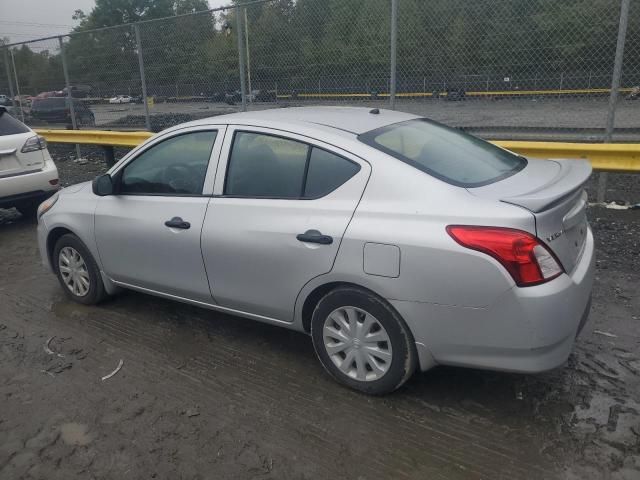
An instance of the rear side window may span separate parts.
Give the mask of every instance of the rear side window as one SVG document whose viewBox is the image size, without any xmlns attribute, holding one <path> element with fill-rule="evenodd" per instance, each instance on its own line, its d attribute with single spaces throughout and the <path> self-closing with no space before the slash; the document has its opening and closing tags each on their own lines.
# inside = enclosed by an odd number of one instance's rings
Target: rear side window
<svg viewBox="0 0 640 480">
<path fill-rule="evenodd" d="M 313 148 L 311 155 L 304 194 L 305 197 L 316 198 L 326 195 L 347 181 L 359 171 L 360 167 L 359 165 L 329 152 L 318 148 Z"/>
<path fill-rule="evenodd" d="M 239 132 L 235 135 L 228 166 L 224 192 L 225 195 L 251 198 L 310 199 L 321 197 L 331 192 L 347 181 L 360 170 L 360 166 L 355 163 L 316 147 L 295 140 L 265 134 L 248 132 Z"/>
<path fill-rule="evenodd" d="M 13 117 L 7 112 L 4 109 L 0 108 L 0 136 L 19 134 L 26 133 L 30 131 L 23 123 Z"/>
<path fill-rule="evenodd" d="M 362 134 L 358 138 L 365 143 L 419 169 L 451 184 L 464 187 L 477 187 L 489 184 L 511 176 L 524 168 L 527 163 L 526 159 L 461 131 L 424 119 L 417 119 L 391 125 Z"/>
</svg>

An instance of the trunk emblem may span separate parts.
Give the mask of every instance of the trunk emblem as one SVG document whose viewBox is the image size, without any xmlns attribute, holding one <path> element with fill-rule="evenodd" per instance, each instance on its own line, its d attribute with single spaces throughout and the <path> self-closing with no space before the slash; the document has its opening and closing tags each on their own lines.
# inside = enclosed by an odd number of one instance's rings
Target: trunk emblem
<svg viewBox="0 0 640 480">
<path fill-rule="evenodd" d="M 563 231 L 558 232 L 554 233 L 553 234 L 545 238 L 549 242 L 553 241 L 562 235 Z"/>
</svg>

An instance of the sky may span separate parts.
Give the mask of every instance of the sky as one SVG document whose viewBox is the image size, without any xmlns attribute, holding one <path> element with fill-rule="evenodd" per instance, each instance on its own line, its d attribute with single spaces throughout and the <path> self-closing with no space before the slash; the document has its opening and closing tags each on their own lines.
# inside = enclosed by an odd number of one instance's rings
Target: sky
<svg viewBox="0 0 640 480">
<path fill-rule="evenodd" d="M 89 13 L 95 4 L 95 0 L 0 0 L 0 38 L 9 37 L 12 43 L 43 37 L 66 33 L 77 24 L 71 17 L 77 8 Z M 215 8 L 232 3 L 228 0 L 208 0 L 210 7 Z"/>
</svg>

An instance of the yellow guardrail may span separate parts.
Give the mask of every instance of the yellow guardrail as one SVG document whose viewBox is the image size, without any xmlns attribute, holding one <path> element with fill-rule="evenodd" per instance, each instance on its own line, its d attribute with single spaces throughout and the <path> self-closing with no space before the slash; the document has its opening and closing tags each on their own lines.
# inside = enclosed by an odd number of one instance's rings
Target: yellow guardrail
<svg viewBox="0 0 640 480">
<path fill-rule="evenodd" d="M 589 160 L 595 170 L 618 172 L 640 172 L 640 144 L 616 143 L 599 144 L 593 143 L 537 142 L 523 141 L 494 141 L 493 143 L 522 155 L 540 158 L 577 158 Z M 70 130 L 36 129 L 37 133 L 43 136 L 52 143 L 87 144 L 106 146 L 129 147 L 135 147 L 154 134 L 143 131 L 126 132 L 122 131 Z"/>
<path fill-rule="evenodd" d="M 122 147 L 135 147 L 153 135 L 153 133 L 142 131 L 111 131 L 89 130 L 34 129 L 36 133 L 43 136 L 48 142 L 55 143 L 87 144 Z"/>
<path fill-rule="evenodd" d="M 640 144 L 614 143 L 603 143 L 599 144 L 591 143 L 540 142 L 518 141 L 493 141 L 497 145 L 525 156 L 540 158 L 555 158 L 586 159 L 590 161 L 594 170 L 618 172 L 640 172 Z"/>
<path fill-rule="evenodd" d="M 466 91 L 464 95 L 473 97 L 494 96 L 518 96 L 531 95 L 535 96 L 546 95 L 576 95 L 599 94 L 608 94 L 611 90 L 607 88 L 595 88 L 591 89 L 560 89 L 538 90 L 516 90 L 494 91 Z M 365 98 L 373 97 L 371 93 L 358 92 L 356 93 L 297 93 L 296 97 L 300 99 Z M 402 98 L 411 98 L 434 97 L 433 92 L 398 92 L 395 97 Z M 290 99 L 294 96 L 290 94 L 278 94 L 277 99 Z M 622 93 L 630 93 L 633 88 L 620 88 L 618 91 Z M 376 95 L 381 98 L 389 97 L 389 92 L 381 92 Z M 446 97 L 447 92 L 439 92 L 435 96 Z"/>
</svg>

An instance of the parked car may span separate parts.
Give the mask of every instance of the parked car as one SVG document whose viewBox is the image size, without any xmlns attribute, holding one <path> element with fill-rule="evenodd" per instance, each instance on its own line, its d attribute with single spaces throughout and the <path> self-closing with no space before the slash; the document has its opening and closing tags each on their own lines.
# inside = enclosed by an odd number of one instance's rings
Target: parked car
<svg viewBox="0 0 640 480">
<path fill-rule="evenodd" d="M 241 102 L 242 100 L 242 95 L 240 91 L 238 90 L 232 90 L 234 91 L 229 91 L 224 94 L 224 102 L 230 105 L 235 105 L 236 102 Z"/>
<path fill-rule="evenodd" d="M 452 128 L 409 114 L 379 109 L 318 107 L 258 111 L 213 117 L 173 127 L 151 138 L 94 181 L 65 189 L 41 207 L 38 229 L 39 246 L 44 263 L 56 273 L 65 292 L 76 302 L 94 304 L 124 287 L 304 332 L 310 334 L 319 360 L 332 376 L 349 387 L 373 394 L 388 393 L 403 384 L 416 369 L 427 370 L 438 364 L 537 373 L 564 364 L 588 316 L 594 272 L 594 240 L 585 215 L 587 202 L 583 187 L 592 170 L 587 160 L 530 160 Z"/>
<path fill-rule="evenodd" d="M 86 98 L 91 96 L 92 91 L 92 87 L 88 85 L 83 85 L 79 84 L 77 85 L 73 85 L 69 88 L 71 88 L 71 96 L 74 98 Z M 62 90 L 63 96 L 67 96 L 68 89 L 66 87 Z"/>
<path fill-rule="evenodd" d="M 261 102 L 272 102 L 276 100 L 276 90 L 253 90 L 253 100 Z"/>
<path fill-rule="evenodd" d="M 448 88 L 446 91 L 446 95 L 444 98 L 449 101 L 460 101 L 465 99 L 466 97 L 466 92 L 464 89 L 460 88 Z"/>
<path fill-rule="evenodd" d="M 133 97 L 126 95 L 118 95 L 109 99 L 109 104 L 123 104 L 130 103 L 133 101 Z"/>
<path fill-rule="evenodd" d="M 59 187 L 58 173 L 55 165 L 48 152 L 46 140 L 7 112 L 5 107 L 0 107 L 0 208 L 7 208 L 16 207 L 23 215 L 35 217 L 36 209 L 41 202 L 55 193 Z"/>
<path fill-rule="evenodd" d="M 71 100 L 64 97 L 52 97 L 40 98 L 36 97 L 32 100 L 31 111 L 31 115 L 34 119 L 45 121 L 49 123 L 61 123 L 68 125 L 72 125 L 71 114 Z M 95 126 L 95 118 L 94 114 L 86 104 L 80 100 L 72 99 L 77 125 L 88 127 Z"/>
</svg>

